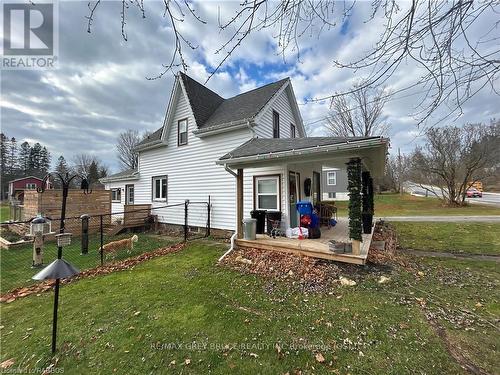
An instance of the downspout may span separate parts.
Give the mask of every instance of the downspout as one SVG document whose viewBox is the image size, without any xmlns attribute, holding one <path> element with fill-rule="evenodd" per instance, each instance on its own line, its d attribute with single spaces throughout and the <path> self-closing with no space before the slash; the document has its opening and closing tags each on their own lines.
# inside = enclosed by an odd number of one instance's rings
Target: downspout
<svg viewBox="0 0 500 375">
<path fill-rule="evenodd" d="M 235 231 L 235 233 L 231 236 L 230 241 L 230 248 L 218 259 L 218 263 L 219 263 L 228 255 L 234 250 L 234 243 L 237 235 L 237 231 Z M 227 166 L 227 164 L 224 164 L 224 166 L 225 170 L 236 178 L 237 177 L 237 173 L 236 173 Z"/>
</svg>

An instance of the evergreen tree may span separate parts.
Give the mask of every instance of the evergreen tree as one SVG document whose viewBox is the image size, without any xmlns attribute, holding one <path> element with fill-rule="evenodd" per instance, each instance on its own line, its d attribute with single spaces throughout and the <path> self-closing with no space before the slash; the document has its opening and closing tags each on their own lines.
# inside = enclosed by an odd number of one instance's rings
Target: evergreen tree
<svg viewBox="0 0 500 375">
<path fill-rule="evenodd" d="M 90 185 L 98 182 L 99 178 L 98 165 L 96 161 L 92 161 L 89 167 L 88 180 L 88 181 Z"/>
<path fill-rule="evenodd" d="M 66 174 L 66 173 L 70 173 L 70 170 L 66 161 L 66 160 L 62 154 L 61 156 L 59 156 L 55 170 L 57 172 L 63 176 L 67 175 Z"/>
<path fill-rule="evenodd" d="M 107 177 L 108 173 L 108 168 L 105 166 L 100 166 L 99 171 L 99 178 L 102 178 Z"/>
<path fill-rule="evenodd" d="M 8 156 L 8 139 L 5 135 L 4 133 L 0 133 L 0 167 L 2 176 L 6 173 L 6 169 Z"/>
<path fill-rule="evenodd" d="M 41 167 L 41 162 L 40 164 L 41 159 L 42 147 L 38 142 L 33 145 L 30 151 L 29 166 L 31 171 L 35 171 L 36 172 L 40 171 Z"/>
<path fill-rule="evenodd" d="M 31 173 L 30 166 L 30 155 L 31 147 L 29 143 L 25 141 L 20 146 L 19 155 L 18 160 L 19 158 L 19 167 L 25 177 Z"/>
<path fill-rule="evenodd" d="M 50 169 L 51 156 L 50 153 L 44 145 L 40 152 L 40 171 L 42 174 L 46 174 Z"/>
<path fill-rule="evenodd" d="M 8 164 L 6 167 L 9 172 L 11 176 L 15 173 L 18 166 L 17 153 L 18 153 L 17 146 L 17 142 L 15 138 L 16 137 L 12 137 L 9 143 L 8 154 Z"/>
</svg>

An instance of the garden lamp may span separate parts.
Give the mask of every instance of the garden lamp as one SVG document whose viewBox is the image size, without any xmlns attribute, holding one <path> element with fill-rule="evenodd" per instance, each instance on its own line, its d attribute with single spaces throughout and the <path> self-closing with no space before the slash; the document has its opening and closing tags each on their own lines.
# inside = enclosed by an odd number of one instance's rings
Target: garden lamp
<svg viewBox="0 0 500 375">
<path fill-rule="evenodd" d="M 56 350 L 57 321 L 57 319 L 60 282 L 60 278 L 66 278 L 71 277 L 81 272 L 64 259 L 57 259 L 43 269 L 38 273 L 31 278 L 37 280 L 56 280 L 55 285 L 54 307 L 53 312 L 53 320 L 52 343 L 52 353 L 54 354 Z"/>
</svg>

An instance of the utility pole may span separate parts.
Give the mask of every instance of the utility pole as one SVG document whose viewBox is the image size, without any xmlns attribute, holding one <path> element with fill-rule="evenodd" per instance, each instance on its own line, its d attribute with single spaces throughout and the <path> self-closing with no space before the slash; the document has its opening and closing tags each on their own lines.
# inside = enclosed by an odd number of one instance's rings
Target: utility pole
<svg viewBox="0 0 500 375">
<path fill-rule="evenodd" d="M 403 194 L 402 187 L 402 181 L 401 183 L 402 175 L 401 156 L 400 148 L 398 146 L 398 177 L 397 175 L 398 183 L 398 189 L 401 196 Z"/>
</svg>

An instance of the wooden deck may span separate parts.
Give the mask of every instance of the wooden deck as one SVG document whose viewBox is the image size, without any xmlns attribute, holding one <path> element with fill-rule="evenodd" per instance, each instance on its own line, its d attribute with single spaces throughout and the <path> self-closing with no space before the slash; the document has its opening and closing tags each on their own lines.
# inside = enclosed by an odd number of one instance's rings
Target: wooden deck
<svg viewBox="0 0 500 375">
<path fill-rule="evenodd" d="M 319 239 L 306 239 L 302 240 L 279 237 L 275 239 L 266 235 L 257 235 L 256 240 L 252 240 L 236 239 L 236 246 L 240 248 L 255 248 L 265 250 L 276 251 L 342 262 L 354 264 L 365 265 L 373 234 L 364 234 L 359 256 L 351 253 L 336 253 L 330 249 L 329 240 L 345 241 L 344 242 L 348 240 L 346 232 L 347 228 L 346 224 L 339 219 L 339 227 L 328 229 L 322 227 L 322 237 Z"/>
</svg>

